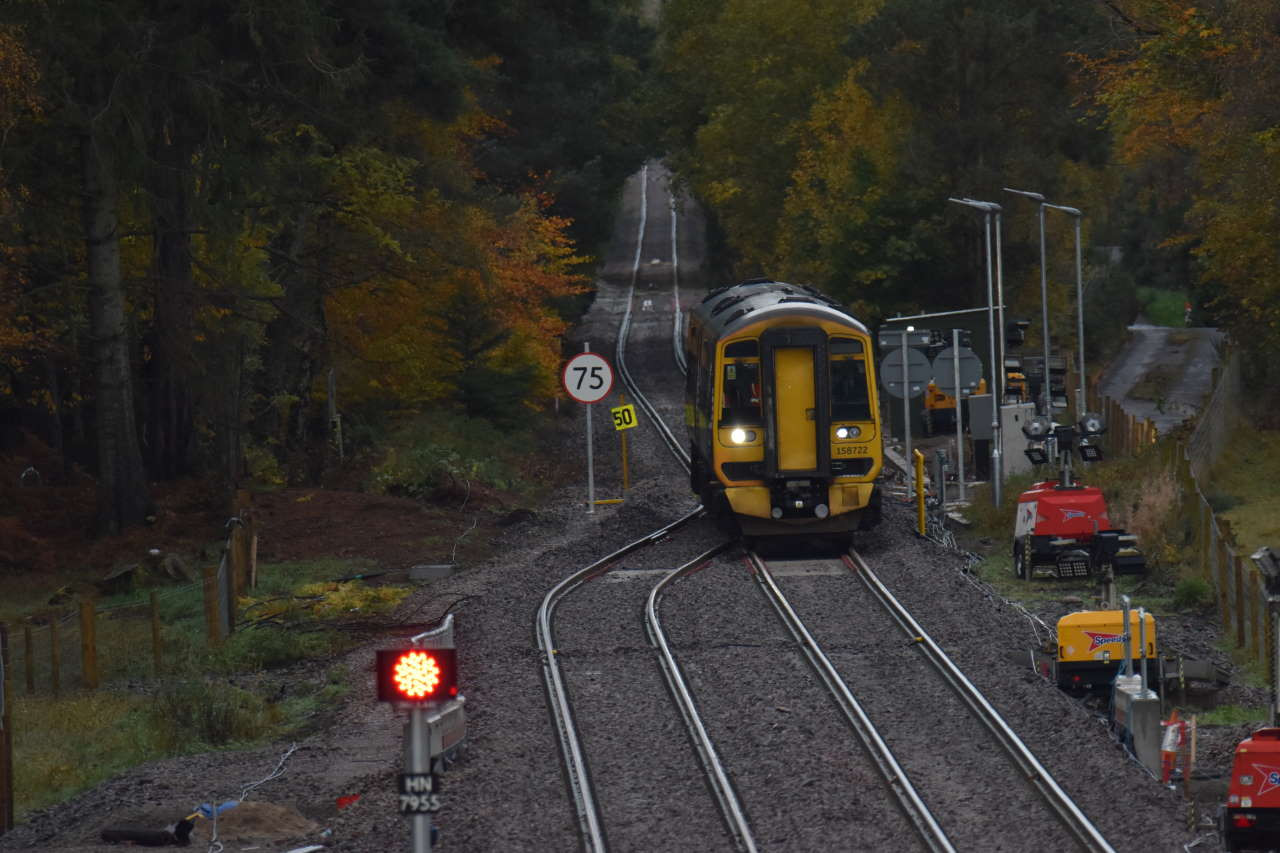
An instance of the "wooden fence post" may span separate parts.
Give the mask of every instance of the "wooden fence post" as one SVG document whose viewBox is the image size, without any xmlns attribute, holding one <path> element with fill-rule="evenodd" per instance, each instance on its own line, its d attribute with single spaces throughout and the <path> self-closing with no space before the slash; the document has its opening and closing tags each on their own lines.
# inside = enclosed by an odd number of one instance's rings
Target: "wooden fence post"
<svg viewBox="0 0 1280 853">
<path fill-rule="evenodd" d="M 149 596 L 151 628 L 153 647 L 154 674 L 157 679 L 163 673 L 162 660 L 162 642 L 158 606 L 158 597 L 157 592 L 153 590 Z"/>
<path fill-rule="evenodd" d="M 24 645 L 24 667 L 25 683 L 27 695 L 31 695 L 35 692 L 34 675 L 34 645 L 32 628 L 29 620 L 25 620 L 23 625 Z"/>
<path fill-rule="evenodd" d="M 80 611 L 82 675 L 87 689 L 97 689 L 99 685 L 99 678 L 97 662 L 95 604 L 91 599 L 80 603 Z"/>
<path fill-rule="evenodd" d="M 203 569 L 204 607 L 208 644 L 215 647 L 221 643 L 222 636 L 220 618 L 219 597 L 220 593 L 217 568 L 206 563 Z"/>
<path fill-rule="evenodd" d="M 1235 616 L 1236 638 L 1236 648 L 1245 648 L 1245 617 L 1243 581 L 1243 569 L 1240 561 L 1234 554 L 1230 554 L 1229 559 L 1233 567 L 1236 587 L 1235 592 L 1235 602 L 1236 612 Z"/>
<path fill-rule="evenodd" d="M 11 707 L 13 699 L 11 671 L 12 665 L 8 627 L 6 623 L 0 623 L 0 705 L 0 835 L 5 834 L 15 826 L 12 718 Z"/>
<path fill-rule="evenodd" d="M 58 696 L 60 692 L 60 678 L 61 650 L 59 632 L 59 616 L 55 611 L 50 617 L 51 649 L 51 683 L 52 695 Z"/>
</svg>

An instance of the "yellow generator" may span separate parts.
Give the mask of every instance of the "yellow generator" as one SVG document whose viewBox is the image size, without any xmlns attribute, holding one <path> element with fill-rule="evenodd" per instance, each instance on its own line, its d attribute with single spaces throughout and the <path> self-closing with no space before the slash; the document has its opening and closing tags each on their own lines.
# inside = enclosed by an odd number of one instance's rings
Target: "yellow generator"
<svg viewBox="0 0 1280 853">
<path fill-rule="evenodd" d="M 1057 655 L 1055 663 L 1055 680 L 1059 687 L 1072 693 L 1103 692 L 1109 690 L 1116 676 L 1124 668 L 1123 610 L 1100 611 L 1079 611 L 1063 617 L 1057 623 Z M 1139 610 L 1130 609 L 1130 651 L 1133 661 L 1133 674 L 1140 674 L 1144 655 L 1148 663 L 1147 687 L 1156 690 L 1160 682 L 1160 660 L 1157 654 L 1155 619 L 1150 613 L 1145 613 L 1145 650 L 1139 620 Z"/>
<path fill-rule="evenodd" d="M 924 394 L 923 423 L 926 435 L 930 436 L 955 427 L 955 397 L 941 391 L 935 382 L 929 381 Z M 975 393 L 979 395 L 987 393 L 986 378 L 981 378 Z"/>
</svg>

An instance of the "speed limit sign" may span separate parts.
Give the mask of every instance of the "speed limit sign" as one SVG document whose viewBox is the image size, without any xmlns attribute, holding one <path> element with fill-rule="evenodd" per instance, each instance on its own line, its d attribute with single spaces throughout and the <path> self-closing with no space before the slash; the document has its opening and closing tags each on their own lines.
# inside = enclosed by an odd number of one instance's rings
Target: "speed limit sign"
<svg viewBox="0 0 1280 853">
<path fill-rule="evenodd" d="M 566 391 L 571 397 L 579 402 L 588 404 L 598 402 L 610 393 L 613 383 L 613 371 L 608 361 L 602 356 L 593 352 L 583 352 L 573 357 L 566 365 L 562 375 L 563 385 Z"/>
</svg>

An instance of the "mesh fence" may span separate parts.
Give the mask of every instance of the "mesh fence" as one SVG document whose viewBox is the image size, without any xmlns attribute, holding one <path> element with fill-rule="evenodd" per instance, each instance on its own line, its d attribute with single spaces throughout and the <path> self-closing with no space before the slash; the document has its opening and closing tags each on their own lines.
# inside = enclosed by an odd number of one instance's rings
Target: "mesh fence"
<svg viewBox="0 0 1280 853">
<path fill-rule="evenodd" d="M 11 685 L 16 695 L 42 695 L 149 679 L 172 670 L 208 647 L 210 601 L 227 601 L 228 568 L 225 559 L 217 570 L 198 582 L 152 591 L 143 590 L 127 597 L 118 597 L 105 604 L 70 605 L 9 625 Z M 216 636 L 225 636 L 226 621 L 221 615 L 227 608 L 217 608 Z"/>
<path fill-rule="evenodd" d="M 1226 447 L 1233 429 L 1240 419 L 1242 398 L 1241 360 L 1238 354 L 1233 352 L 1226 360 L 1210 399 L 1201 412 L 1195 429 L 1187 445 L 1186 452 L 1196 479 L 1201 483 L 1207 483 L 1210 471 Z"/>
</svg>

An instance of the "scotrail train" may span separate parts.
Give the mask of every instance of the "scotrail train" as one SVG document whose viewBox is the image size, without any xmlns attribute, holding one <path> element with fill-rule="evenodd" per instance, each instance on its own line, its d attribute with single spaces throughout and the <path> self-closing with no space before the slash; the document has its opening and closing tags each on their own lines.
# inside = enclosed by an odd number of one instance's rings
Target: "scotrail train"
<svg viewBox="0 0 1280 853">
<path fill-rule="evenodd" d="M 760 279 L 711 291 L 689 315 L 684 341 L 687 362 L 686 417 L 692 444 L 691 485 L 711 513 L 732 523 L 745 538 L 803 534 L 848 538 L 854 531 L 872 528 L 880 519 L 880 494 L 874 482 L 882 467 L 882 443 L 871 339 L 866 327 L 832 300 L 810 287 Z"/>
</svg>

